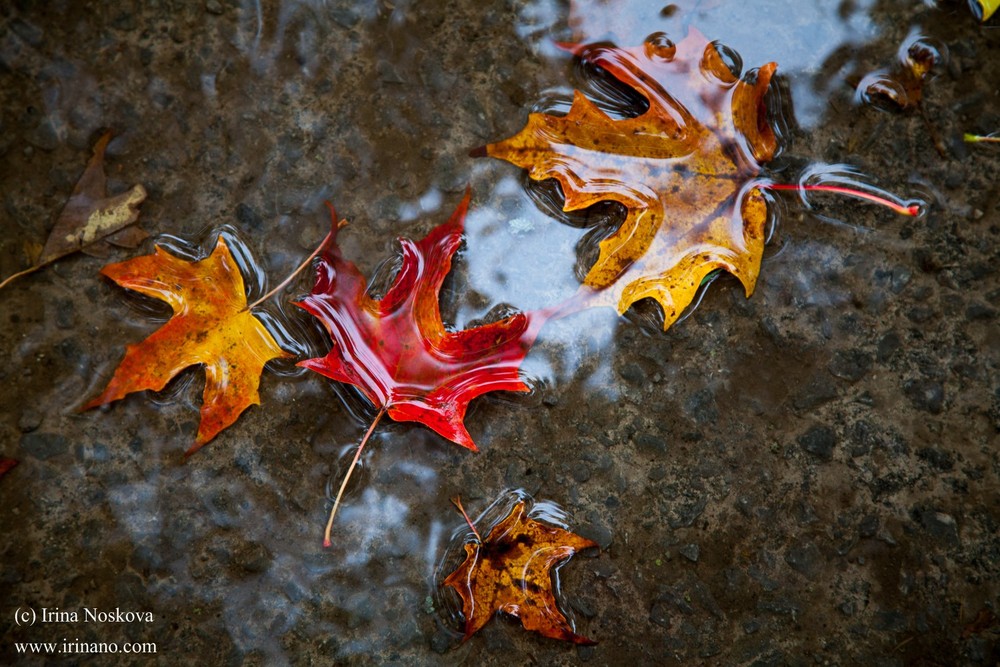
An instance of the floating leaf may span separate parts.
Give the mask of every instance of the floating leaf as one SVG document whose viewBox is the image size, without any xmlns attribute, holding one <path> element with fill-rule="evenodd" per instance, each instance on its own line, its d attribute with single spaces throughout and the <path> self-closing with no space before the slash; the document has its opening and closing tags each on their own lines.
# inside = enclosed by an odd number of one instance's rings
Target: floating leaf
<svg viewBox="0 0 1000 667">
<path fill-rule="evenodd" d="M 597 291 L 595 303 L 615 306 L 622 314 L 638 299 L 655 298 L 664 309 L 664 329 L 670 326 L 693 299 L 705 275 L 722 268 L 737 276 L 750 296 L 756 282 L 763 250 L 767 208 L 762 192 L 748 184 L 775 152 L 778 142 L 767 121 L 764 97 L 777 64 L 771 62 L 739 79 L 732 72 L 718 48 L 692 27 L 684 40 L 676 44 L 658 34 L 638 48 L 575 45 L 566 47 L 583 59 L 601 67 L 645 97 L 650 108 L 635 118 L 614 120 L 578 91 L 567 116 L 532 113 L 524 129 L 513 137 L 473 152 L 501 158 L 527 169 L 534 180 L 554 178 L 562 185 L 566 211 L 579 210 L 608 199 L 624 204 L 628 215 L 619 229 L 600 243 L 600 255 L 584 279 L 585 287 Z"/>
<path fill-rule="evenodd" d="M 437 227 L 418 243 L 402 238 L 403 262 L 394 282 L 380 301 L 369 297 L 365 279 L 354 264 L 345 260 L 335 239 L 318 263 L 314 288 L 298 305 L 319 319 L 332 337 L 333 347 L 325 357 L 306 360 L 298 364 L 340 382 L 354 385 L 375 405 L 396 421 L 417 421 L 457 444 L 473 450 L 477 449 L 463 422 L 470 400 L 485 393 L 500 390 L 523 392 L 530 391 L 519 376 L 519 367 L 549 315 L 543 311 L 518 313 L 494 323 L 455 332 L 446 331 L 440 315 L 439 290 L 451 266 L 451 260 L 460 243 L 469 199 L 468 193 L 449 220 Z"/>
<path fill-rule="evenodd" d="M 159 391 L 175 376 L 190 365 L 203 364 L 207 375 L 196 443 L 186 453 L 190 455 L 235 421 L 246 408 L 260 402 L 258 388 L 263 366 L 272 359 L 293 356 L 282 350 L 261 322 L 248 309 L 243 279 L 224 239 L 220 236 L 211 255 L 199 261 L 191 262 L 175 256 L 160 247 L 152 254 L 105 266 L 101 273 L 122 286 L 167 302 L 174 312 L 171 319 L 141 343 L 128 346 L 124 357 L 104 391 L 83 407 L 87 409 L 119 400 L 129 393 L 145 390 Z"/>
<path fill-rule="evenodd" d="M 509 514 L 491 529 L 485 540 L 477 539 L 464 545 L 466 557 L 463 563 L 443 581 L 444 585 L 454 588 L 462 598 L 466 640 L 481 628 L 499 611 L 518 617 L 525 628 L 548 637 L 590 646 L 595 642 L 576 633 L 564 614 L 559 609 L 553 592 L 558 589 L 557 569 L 577 551 L 598 546 L 595 542 L 563 529 L 534 520 L 527 515 L 525 501 L 516 503 Z"/>
<path fill-rule="evenodd" d="M 867 74 L 856 85 L 857 96 L 859 100 L 887 110 L 902 110 L 916 108 L 922 99 L 923 88 L 934 68 L 940 64 L 944 58 L 945 49 L 924 36 L 911 33 L 898 50 L 897 63 L 890 71 L 881 70 Z"/>
</svg>

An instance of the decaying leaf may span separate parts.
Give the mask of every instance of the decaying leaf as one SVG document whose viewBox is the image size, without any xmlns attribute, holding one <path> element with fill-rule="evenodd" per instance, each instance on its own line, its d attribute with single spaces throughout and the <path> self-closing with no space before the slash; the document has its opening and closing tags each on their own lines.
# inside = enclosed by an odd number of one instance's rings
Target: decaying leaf
<svg viewBox="0 0 1000 667">
<path fill-rule="evenodd" d="M 769 63 L 738 80 L 713 44 L 692 27 L 684 40 L 676 44 L 657 34 L 639 48 L 576 45 L 569 47 L 574 54 L 602 68 L 647 98 L 649 109 L 637 117 L 615 121 L 577 90 L 568 115 L 531 114 L 524 129 L 509 139 L 486 146 L 483 152 L 530 170 L 531 179 L 558 179 L 565 197 L 564 211 L 579 210 L 606 199 L 624 204 L 628 215 L 619 229 L 600 243 L 600 255 L 584 279 L 585 288 L 597 291 L 596 304 L 613 305 L 623 314 L 634 302 L 647 297 L 659 301 L 664 311 L 664 329 L 670 326 L 693 299 L 704 277 L 716 269 L 725 269 L 740 279 L 749 297 L 757 280 L 764 243 L 767 208 L 762 192 L 748 184 L 775 152 L 778 142 L 767 121 L 764 97 L 777 64 Z"/>
<path fill-rule="evenodd" d="M 260 402 L 258 388 L 263 367 L 271 359 L 293 356 L 282 350 L 261 322 L 248 309 L 243 279 L 224 239 L 220 236 L 211 255 L 199 261 L 191 262 L 175 256 L 158 246 L 154 253 L 104 267 L 101 273 L 122 286 L 167 302 L 174 312 L 171 319 L 141 343 L 128 346 L 124 357 L 104 391 L 82 408 L 87 409 L 119 400 L 129 393 L 145 390 L 161 390 L 175 376 L 190 365 L 201 364 L 205 366 L 206 380 L 196 443 L 186 452 L 190 455 L 235 421 L 246 408 Z"/>
<path fill-rule="evenodd" d="M 468 193 L 448 221 L 438 226 L 419 242 L 400 239 L 404 256 L 398 276 L 380 301 L 369 297 L 365 279 L 355 265 L 344 258 L 334 239 L 318 263 L 314 289 L 298 305 L 318 318 L 329 332 L 334 345 L 325 357 L 306 360 L 298 364 L 361 390 L 368 400 L 396 421 L 418 421 L 455 443 L 473 450 L 477 449 L 463 422 L 469 402 L 483 393 L 501 390 L 521 392 L 530 391 L 519 376 L 519 367 L 549 315 L 540 311 L 518 313 L 494 323 L 455 332 L 446 331 L 440 315 L 439 290 L 451 266 L 451 260 L 460 243 L 469 199 Z"/>
<path fill-rule="evenodd" d="M 912 34 L 898 49 L 897 62 L 890 70 L 879 70 L 865 75 L 856 85 L 858 99 L 878 107 L 887 107 L 891 110 L 905 110 L 917 107 L 922 99 L 923 88 L 934 68 L 942 59 L 941 51 L 929 40 L 920 35 Z"/>
<path fill-rule="evenodd" d="M 93 155 L 55 224 L 36 262 L 30 267 L 9 277 L 1 283 L 0 288 L 14 278 L 28 274 L 74 252 L 94 247 L 106 240 L 128 247 L 135 247 L 146 238 L 146 233 L 137 227 L 128 228 L 139 216 L 138 208 L 147 196 L 145 188 L 139 183 L 123 194 L 107 197 L 107 181 L 104 169 L 104 154 L 111 137 L 109 131 L 100 138 L 94 148 Z"/>
<path fill-rule="evenodd" d="M 18 465 L 19 461 L 11 458 L 0 457 L 0 478 L 4 477 L 11 469 Z"/>
<path fill-rule="evenodd" d="M 462 598 L 466 640 L 479 630 L 499 611 L 518 617 L 525 628 L 551 638 L 587 645 L 596 643 L 576 633 L 557 605 L 554 594 L 558 587 L 557 570 L 567 559 L 579 550 L 598 546 L 595 542 L 560 528 L 536 521 L 527 515 L 525 501 L 519 501 L 502 521 L 495 525 L 484 540 L 465 543 L 466 560 L 442 582 L 455 589 Z"/>
</svg>

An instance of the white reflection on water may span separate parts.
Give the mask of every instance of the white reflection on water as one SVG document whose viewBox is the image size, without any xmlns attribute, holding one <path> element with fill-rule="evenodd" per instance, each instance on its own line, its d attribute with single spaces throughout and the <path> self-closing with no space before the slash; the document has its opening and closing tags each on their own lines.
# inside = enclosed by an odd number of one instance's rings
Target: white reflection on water
<svg viewBox="0 0 1000 667">
<path fill-rule="evenodd" d="M 678 7 L 677 11 L 664 13 L 665 2 L 661 0 L 578 0 L 573 3 L 574 14 L 569 17 L 569 30 L 562 21 L 565 16 L 561 0 L 533 0 L 522 11 L 522 37 L 540 42 L 557 38 L 591 42 L 610 41 L 622 46 L 640 45 L 649 34 L 662 31 L 677 42 L 686 34 L 688 26 L 695 26 L 711 40 L 720 40 L 740 54 L 746 70 L 772 61 L 778 62 L 778 73 L 790 81 L 798 122 L 804 127 L 815 127 L 827 110 L 827 97 L 833 88 L 844 85 L 838 73 L 817 78 L 824 64 L 837 52 L 849 53 L 853 47 L 864 43 L 876 35 L 876 28 L 868 17 L 868 10 L 875 5 L 874 0 L 859 0 L 852 4 L 829 2 L 796 2 L 795 12 L 784 12 L 779 20 L 762 15 L 760 3 L 727 1 L 709 2 L 690 0 L 670 3 Z"/>
<path fill-rule="evenodd" d="M 373 486 L 368 486 L 359 497 L 341 509 L 337 517 L 341 531 L 349 527 L 352 534 L 350 538 L 351 547 L 343 554 L 342 564 L 348 567 L 357 567 L 365 565 L 378 556 L 380 548 L 396 553 L 419 553 L 421 540 L 413 522 L 407 520 L 411 508 L 402 499 Z"/>
</svg>

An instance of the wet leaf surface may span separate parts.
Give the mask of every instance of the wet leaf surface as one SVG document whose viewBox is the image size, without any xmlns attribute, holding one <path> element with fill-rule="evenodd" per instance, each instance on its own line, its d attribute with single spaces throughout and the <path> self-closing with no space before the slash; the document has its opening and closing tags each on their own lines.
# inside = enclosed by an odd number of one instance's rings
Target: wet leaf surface
<svg viewBox="0 0 1000 667">
<path fill-rule="evenodd" d="M 970 4 L 974 12 L 979 19 L 984 22 L 990 18 L 1000 7 L 1000 0 L 973 0 Z"/>
<path fill-rule="evenodd" d="M 999 279 L 995 144 L 962 145 L 961 134 L 996 132 L 996 16 L 981 28 L 963 3 L 883 2 L 703 1 L 662 18 L 663 1 L 587 2 L 638 24 L 637 34 L 613 36 L 618 45 L 637 45 L 653 30 L 680 40 L 690 24 L 737 51 L 747 65 L 779 61 L 793 154 L 767 169 L 849 162 L 893 191 L 916 190 L 931 204 L 926 216 L 901 221 L 864 205 L 818 197 L 815 210 L 784 206 L 752 300 L 739 289 L 712 289 L 694 315 L 664 337 L 598 308 L 548 325 L 521 371 L 545 382 L 537 399 L 514 394 L 519 410 L 481 400 L 469 429 L 484 454 L 470 457 L 423 427 L 389 429 L 365 461 L 367 478 L 344 509 L 340 549 L 324 552 L 315 538 L 332 461 L 358 439 L 354 389 L 308 375 L 261 383 L 261 402 L 195 468 L 178 466 L 171 442 L 197 426 L 183 387 L 193 368 L 147 405 L 145 396 L 84 419 L 70 410 L 102 367 L 108 380 L 121 347 L 157 328 L 98 279 L 94 262 L 76 257 L 0 293 L 4 455 L 23 462 L 0 482 L 2 593 L 10 603 L 0 663 L 80 660 L 114 664 L 116 656 L 18 656 L 19 641 L 152 642 L 170 662 L 273 664 L 770 664 L 822 662 L 993 664 L 1000 634 L 975 624 L 978 609 L 996 610 L 999 400 L 995 359 Z M 572 227 L 534 204 L 519 169 L 499 161 L 466 161 L 465 150 L 519 130 L 530 105 L 548 93 L 567 99 L 567 58 L 553 49 L 552 38 L 568 39 L 564 2 L 330 3 L 140 3 L 97 13 L 85 3 L 12 3 L 0 21 L 0 47 L 6 67 L 0 139 L 5 230 L 0 247 L 4 276 L 27 264 L 24 243 L 44 239 L 103 125 L 125 132 L 129 158 L 107 156 L 108 179 L 150 188 L 142 217 L 180 238 L 205 237 L 205 220 L 240 223 L 273 266 L 291 266 L 327 231 L 314 210 L 328 197 L 353 215 L 341 238 L 342 250 L 370 278 L 392 239 L 445 220 L 470 180 L 478 196 L 466 222 L 466 246 L 442 289 L 443 310 L 468 323 L 500 304 L 542 308 L 575 290 L 574 249 L 608 204 Z M 461 598 L 448 586 L 449 609 L 427 597 L 466 556 L 460 537 L 441 577 L 430 579 L 455 520 L 447 501 L 458 492 L 480 507 L 508 486 L 551 497 L 581 519 L 572 529 L 614 550 L 597 558 L 572 559 L 559 573 L 580 633 L 601 641 L 595 648 L 551 641 L 501 618 L 458 647 L 451 625 Z M 911 29 L 948 44 L 952 60 L 925 89 L 920 113 L 883 113 L 857 103 L 844 77 L 887 66 Z M 17 627 L 9 615 L 18 606 L 151 610 L 153 623 Z M 830 461 L 809 452 L 798 441 L 814 425 L 828 426 L 836 440 Z M 937 386 L 945 399 L 936 415 L 906 395 L 912 381 Z M 855 350 L 874 360 L 865 375 L 844 373 L 839 357 Z M 587 41 L 606 40 L 610 24 L 597 19 Z M 542 278 L 560 273 L 558 292 Z M 244 269 L 249 294 L 261 291 Z"/>
<path fill-rule="evenodd" d="M 747 185 L 777 150 L 777 140 L 767 121 L 764 97 L 777 64 L 769 63 L 741 79 L 734 75 L 718 48 L 692 27 L 685 39 L 676 44 L 660 34 L 637 48 L 577 45 L 569 47 L 579 57 L 602 68 L 647 99 L 649 108 L 636 118 L 613 119 L 577 90 L 568 115 L 530 114 L 526 127 L 509 139 L 485 146 L 484 153 L 523 166 L 534 180 L 554 178 L 562 185 L 566 211 L 580 210 L 604 200 L 617 201 L 627 208 L 627 217 L 618 230 L 600 243 L 600 256 L 584 278 L 584 286 L 601 293 L 594 301 L 615 306 L 621 314 L 639 299 L 653 298 L 664 308 L 664 328 L 669 327 L 694 298 L 705 276 L 721 268 L 739 277 L 749 297 L 756 282 L 763 250 L 767 208 L 762 192 Z"/>
<path fill-rule="evenodd" d="M 901 46 L 897 55 L 897 61 L 890 70 L 880 70 L 867 74 L 856 84 L 857 96 L 860 101 L 888 110 L 907 110 L 917 108 L 922 98 L 925 84 L 930 78 L 933 72 L 943 61 L 945 50 L 940 46 L 919 35 L 914 35 L 907 39 Z"/>
<path fill-rule="evenodd" d="M 261 322 L 248 310 L 243 278 L 225 240 L 220 236 L 211 255 L 199 261 L 191 262 L 175 256 L 158 246 L 153 254 L 106 266 L 101 273 L 121 286 L 164 301 L 170 305 L 173 315 L 169 321 L 141 343 L 127 347 L 125 356 L 103 392 L 82 407 L 88 409 L 118 400 L 132 392 L 163 389 L 170 380 L 187 367 L 197 364 L 204 365 L 206 377 L 200 423 L 195 443 L 188 451 L 190 455 L 235 421 L 247 407 L 260 403 L 258 388 L 264 365 L 271 360 L 292 355 L 282 350 Z"/>
<path fill-rule="evenodd" d="M 563 529 L 534 520 L 527 515 L 525 501 L 517 502 L 506 517 L 493 527 L 484 540 L 465 543 L 466 560 L 442 582 L 455 589 L 462 598 L 466 640 L 478 631 L 499 611 L 519 618 L 525 628 L 551 638 L 586 645 L 595 644 L 592 640 L 578 634 L 558 607 L 553 593 L 558 587 L 556 580 L 558 568 L 577 551 L 598 546 L 595 542 Z"/>
<path fill-rule="evenodd" d="M 455 332 L 447 332 L 440 316 L 439 292 L 462 238 L 464 219 L 469 201 L 468 193 L 449 220 L 434 229 L 418 243 L 402 238 L 403 260 L 396 278 L 380 301 L 368 296 L 366 280 L 354 264 L 344 258 L 335 240 L 318 264 L 314 289 L 299 305 L 322 321 L 334 344 L 327 356 L 303 361 L 299 365 L 359 388 L 374 406 L 385 409 L 393 420 L 419 422 L 458 444 L 473 450 L 477 449 L 463 422 L 470 400 L 490 391 L 530 391 L 519 375 L 519 367 L 548 316 L 542 311 L 515 314 L 494 323 Z"/>
</svg>

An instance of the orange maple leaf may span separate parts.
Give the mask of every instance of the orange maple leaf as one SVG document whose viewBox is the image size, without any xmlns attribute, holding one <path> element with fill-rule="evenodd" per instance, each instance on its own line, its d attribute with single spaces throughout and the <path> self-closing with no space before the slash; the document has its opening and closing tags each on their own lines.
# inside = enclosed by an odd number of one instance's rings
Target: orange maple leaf
<svg viewBox="0 0 1000 667">
<path fill-rule="evenodd" d="M 154 253 L 104 267 L 100 273 L 122 286 L 167 302 L 174 312 L 171 319 L 141 343 L 127 346 L 126 354 L 104 391 L 82 408 L 87 409 L 119 400 L 129 393 L 145 390 L 159 391 L 175 376 L 190 365 L 204 364 L 206 375 L 200 424 L 195 444 L 185 453 L 189 456 L 235 421 L 247 407 L 260 403 L 258 388 L 264 365 L 272 359 L 293 356 L 282 350 L 261 322 L 248 309 L 243 279 L 223 237 L 219 238 L 213 254 L 194 263 L 175 256 L 158 246 Z"/>
<path fill-rule="evenodd" d="M 525 628 L 551 638 L 589 645 L 596 643 L 576 633 L 557 605 L 553 592 L 558 586 L 555 579 L 558 567 L 578 550 L 599 546 L 594 542 L 563 529 L 536 521 L 527 516 L 525 501 L 519 501 L 505 518 L 492 528 L 485 540 L 465 543 L 466 560 L 442 582 L 455 589 L 462 599 L 466 639 L 479 630 L 499 611 L 518 617 Z"/>
<path fill-rule="evenodd" d="M 568 115 L 531 114 L 525 127 L 517 135 L 474 152 L 504 159 L 529 170 L 531 179 L 555 178 L 562 186 L 566 211 L 579 210 L 608 199 L 624 204 L 628 215 L 619 229 L 600 243 L 600 255 L 584 280 L 585 288 L 598 292 L 591 303 L 616 306 L 622 314 L 637 300 L 649 297 L 658 301 L 664 309 L 664 329 L 670 326 L 693 299 L 705 275 L 723 268 L 741 280 L 749 297 L 759 272 L 768 209 L 762 191 L 748 184 L 777 148 L 777 138 L 767 122 L 764 97 L 777 64 L 769 63 L 739 80 L 730 70 L 714 45 L 692 27 L 685 39 L 676 45 L 664 39 L 652 40 L 637 48 L 571 45 L 566 48 L 587 61 L 600 66 L 647 98 L 649 109 L 635 118 L 613 120 L 577 90 Z"/>
</svg>

